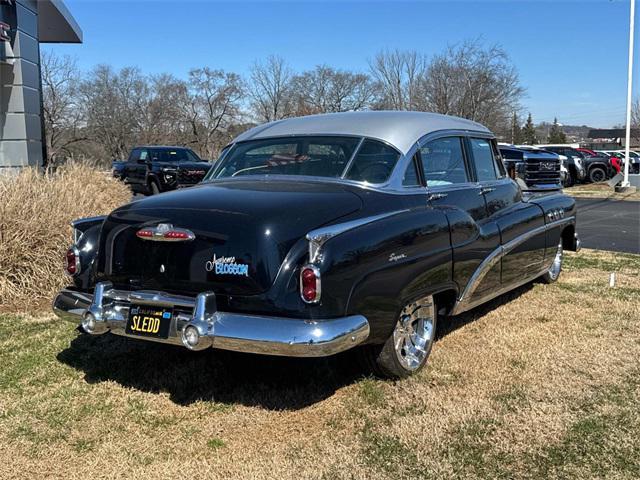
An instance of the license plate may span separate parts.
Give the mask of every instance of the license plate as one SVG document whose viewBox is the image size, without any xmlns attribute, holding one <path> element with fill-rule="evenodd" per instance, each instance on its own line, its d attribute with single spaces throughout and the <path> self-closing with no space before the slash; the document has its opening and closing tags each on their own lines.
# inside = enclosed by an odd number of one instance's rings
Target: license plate
<svg viewBox="0 0 640 480">
<path fill-rule="evenodd" d="M 149 337 L 161 338 L 166 339 L 168 336 L 170 326 L 173 315 L 173 310 L 169 308 L 163 308 L 135 305 L 130 308 L 129 315 L 125 331 L 128 334 Z"/>
</svg>

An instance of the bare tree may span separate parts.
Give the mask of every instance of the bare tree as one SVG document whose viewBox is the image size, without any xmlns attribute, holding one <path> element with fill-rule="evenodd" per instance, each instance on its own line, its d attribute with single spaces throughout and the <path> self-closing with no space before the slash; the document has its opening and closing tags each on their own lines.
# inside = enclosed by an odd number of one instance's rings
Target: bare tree
<svg viewBox="0 0 640 480">
<path fill-rule="evenodd" d="M 75 60 L 68 56 L 60 57 L 53 53 L 45 51 L 41 57 L 42 93 L 43 114 L 45 127 L 45 139 L 47 155 L 45 165 L 53 164 L 62 156 L 68 156 L 70 145 L 87 139 L 81 128 L 82 116 L 78 104 L 78 82 L 80 74 Z"/>
<path fill-rule="evenodd" d="M 213 158 L 221 147 L 229 140 L 229 128 L 241 117 L 241 101 L 244 91 L 244 87 L 241 79 L 236 73 L 227 73 L 221 70 L 214 70 L 207 67 L 190 71 L 188 84 L 189 92 L 189 102 L 186 106 L 187 123 L 190 129 L 191 143 L 198 145 L 201 154 L 208 158 Z"/>
<path fill-rule="evenodd" d="M 429 64 L 422 88 L 427 109 L 440 113 L 464 117 L 484 124 L 497 131 L 509 129 L 510 121 L 513 112 L 519 110 L 519 103 L 524 94 L 524 90 L 520 84 L 518 74 L 505 51 L 499 46 L 484 48 L 478 40 L 464 42 L 458 46 L 450 46 L 444 53 L 435 56 Z"/>
<path fill-rule="evenodd" d="M 80 85 L 80 92 L 87 121 L 87 129 L 93 141 L 101 145 L 107 155 L 113 158 L 124 158 L 139 136 L 144 118 L 143 108 L 148 101 L 150 89 L 146 78 L 135 68 L 128 67 L 116 72 L 109 66 L 99 64 Z"/>
<path fill-rule="evenodd" d="M 141 102 L 142 114 L 140 122 L 140 130 L 137 143 L 146 144 L 180 145 L 185 143 L 185 138 L 187 130 L 184 112 L 185 105 L 189 105 L 188 88 L 187 83 L 169 74 L 161 74 L 149 78 L 149 97 Z"/>
<path fill-rule="evenodd" d="M 422 109 L 421 88 L 426 69 L 426 57 L 414 51 L 403 51 L 396 50 L 379 52 L 369 64 L 371 73 L 376 82 L 379 97 L 374 108 L 381 109 L 408 110 L 417 110 Z"/>
<path fill-rule="evenodd" d="M 291 116 L 293 112 L 293 100 L 291 92 L 293 74 L 283 58 L 271 55 L 267 59 L 265 63 L 255 62 L 251 68 L 249 92 L 252 100 L 251 104 L 254 115 L 258 121 L 265 122 L 281 119 Z"/>
<path fill-rule="evenodd" d="M 292 89 L 296 102 L 296 114 L 305 114 L 352 111 L 361 110 L 368 107 L 373 97 L 374 91 L 370 77 L 365 74 L 337 70 L 325 65 L 320 65 L 313 70 L 305 72 L 295 77 L 292 82 Z"/>
</svg>

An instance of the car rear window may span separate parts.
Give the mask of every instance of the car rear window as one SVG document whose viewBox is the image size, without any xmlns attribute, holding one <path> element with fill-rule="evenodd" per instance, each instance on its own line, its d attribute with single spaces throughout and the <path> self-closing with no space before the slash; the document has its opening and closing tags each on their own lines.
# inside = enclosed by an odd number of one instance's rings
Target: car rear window
<svg viewBox="0 0 640 480">
<path fill-rule="evenodd" d="M 373 140 L 362 140 L 358 137 L 336 136 L 292 136 L 294 137 L 254 140 L 243 142 L 234 145 L 208 179 L 256 175 L 285 175 L 341 178 L 372 183 L 382 183 L 388 178 L 400 156 L 397 151 L 381 142 Z"/>
</svg>

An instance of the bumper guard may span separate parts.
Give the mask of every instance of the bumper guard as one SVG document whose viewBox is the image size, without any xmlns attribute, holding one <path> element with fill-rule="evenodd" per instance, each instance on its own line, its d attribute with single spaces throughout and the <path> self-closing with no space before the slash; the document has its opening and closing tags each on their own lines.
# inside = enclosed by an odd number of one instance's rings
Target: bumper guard
<svg viewBox="0 0 640 480">
<path fill-rule="evenodd" d="M 319 357 L 332 355 L 349 349 L 366 340 L 369 334 L 369 325 L 366 318 L 358 315 L 324 320 L 301 319 L 222 312 L 217 310 L 215 294 L 211 292 L 199 293 L 196 298 L 153 291 L 127 291 L 114 289 L 110 282 L 100 282 L 95 286 L 94 294 L 68 289 L 62 290 L 53 301 L 53 311 L 61 318 L 81 325 L 85 332 L 96 335 L 108 332 L 127 337 L 187 347 L 192 350 L 202 350 L 209 347 L 242 352 L 298 357 Z M 131 305 L 139 305 L 175 308 L 167 338 L 145 337 L 126 333 L 125 329 Z"/>
</svg>

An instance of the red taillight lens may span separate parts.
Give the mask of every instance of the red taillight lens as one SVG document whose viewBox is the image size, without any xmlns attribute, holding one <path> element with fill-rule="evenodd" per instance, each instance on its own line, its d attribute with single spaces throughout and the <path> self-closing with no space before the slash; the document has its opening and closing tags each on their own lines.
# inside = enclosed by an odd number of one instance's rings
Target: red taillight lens
<svg viewBox="0 0 640 480">
<path fill-rule="evenodd" d="M 302 299 L 307 303 L 317 303 L 320 299 L 321 288 L 320 287 L 320 273 L 318 268 L 312 265 L 309 265 L 302 268 L 300 275 L 300 291 Z"/>
<path fill-rule="evenodd" d="M 185 232 L 179 231 L 171 231 L 164 233 L 163 237 L 167 239 L 182 240 L 187 240 L 191 237 Z"/>
<path fill-rule="evenodd" d="M 66 253 L 65 258 L 65 269 L 68 274 L 72 276 L 77 275 L 80 271 L 80 266 L 79 251 L 74 247 L 70 247 Z"/>
<path fill-rule="evenodd" d="M 141 238 L 149 238 L 153 236 L 153 231 L 149 229 L 143 229 L 136 232 L 136 236 L 140 237 Z"/>
</svg>

